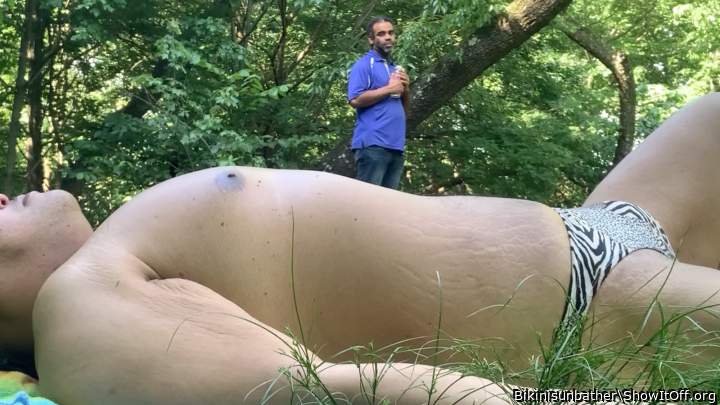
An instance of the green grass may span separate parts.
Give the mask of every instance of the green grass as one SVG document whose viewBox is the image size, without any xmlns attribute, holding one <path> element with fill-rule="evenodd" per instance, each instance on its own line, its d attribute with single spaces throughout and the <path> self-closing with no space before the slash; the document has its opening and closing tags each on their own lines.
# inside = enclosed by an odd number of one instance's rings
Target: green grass
<svg viewBox="0 0 720 405">
<path fill-rule="evenodd" d="M 705 339 L 689 336 L 698 333 L 697 329 L 680 321 L 688 316 L 668 316 L 658 331 L 644 341 L 636 341 L 631 337 L 609 344 L 596 346 L 592 342 L 581 342 L 575 329 L 569 334 L 557 333 L 550 345 L 538 347 L 538 356 L 529 359 L 524 369 L 509 370 L 502 363 L 489 361 L 482 356 L 486 348 L 476 342 L 454 340 L 446 341 L 439 339 L 423 350 L 412 350 L 403 346 L 404 342 L 388 347 L 378 349 L 371 345 L 349 348 L 355 355 L 352 364 L 369 363 L 374 365 L 373 378 L 362 378 L 358 373 L 358 385 L 364 389 L 362 401 L 357 398 L 353 401 L 342 393 L 333 393 L 324 385 L 310 359 L 305 357 L 308 352 L 298 340 L 287 354 L 297 361 L 302 372 L 292 374 L 286 371 L 282 375 L 292 384 L 295 404 L 339 404 L 362 403 L 374 404 L 395 403 L 379 399 L 376 394 L 377 385 L 398 354 L 417 353 L 418 363 L 433 365 L 437 353 L 457 353 L 470 360 L 453 363 L 437 364 L 439 372 L 444 369 L 508 384 L 544 389 L 617 390 L 632 388 L 636 391 L 650 391 L 685 388 L 694 391 L 720 392 L 720 363 L 719 359 L 701 364 L 693 361 L 693 354 L 702 349 L 717 349 L 720 345 L 720 332 L 704 333 Z M 427 404 L 433 404 L 437 395 L 436 387 L 429 386 Z M 587 334 L 594 325 L 584 326 L 578 321 L 578 326 Z M 419 353 L 430 350 L 429 354 Z"/>
</svg>

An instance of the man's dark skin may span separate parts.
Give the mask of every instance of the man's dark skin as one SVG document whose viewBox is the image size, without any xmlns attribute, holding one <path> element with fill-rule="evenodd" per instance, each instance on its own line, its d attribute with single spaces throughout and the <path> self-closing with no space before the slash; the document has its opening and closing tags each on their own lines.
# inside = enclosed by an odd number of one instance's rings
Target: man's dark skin
<svg viewBox="0 0 720 405">
<path fill-rule="evenodd" d="M 407 115 L 409 108 L 409 78 L 407 74 L 403 69 L 395 72 L 391 75 L 389 83 L 385 86 L 377 89 L 367 91 L 350 101 L 350 105 L 355 108 L 359 108 L 371 106 L 391 94 L 401 94 L 405 112 Z M 388 21 L 379 21 L 373 25 L 373 35 L 368 37 L 368 41 L 372 48 L 380 54 L 385 59 L 389 58 L 392 49 L 395 43 L 396 37 L 393 25 Z"/>
</svg>

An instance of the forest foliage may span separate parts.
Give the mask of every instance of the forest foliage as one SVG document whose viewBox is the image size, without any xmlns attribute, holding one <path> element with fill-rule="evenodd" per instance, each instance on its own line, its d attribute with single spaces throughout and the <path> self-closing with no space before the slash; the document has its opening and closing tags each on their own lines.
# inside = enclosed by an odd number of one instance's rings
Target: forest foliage
<svg viewBox="0 0 720 405">
<path fill-rule="evenodd" d="M 176 175 L 208 167 L 233 164 L 279 168 L 317 169 L 335 146 L 347 140 L 354 123 L 354 112 L 345 101 L 346 74 L 353 61 L 368 49 L 363 27 L 371 15 L 395 17 L 400 35 L 394 59 L 407 68 L 413 83 L 427 77 L 435 65 L 451 59 L 463 63 L 463 47 L 515 6 L 543 0 L 389 0 L 385 1 L 281 0 L 144 0 L 0 0 L 0 132 L 6 135 L 0 143 L 0 159 L 6 195 L 36 189 L 61 187 L 75 192 L 93 223 L 98 223 L 123 202 L 145 188 Z M 577 205 L 612 166 L 621 122 L 621 99 L 613 72 L 568 35 L 580 29 L 611 56 L 627 59 L 634 85 L 632 142 L 637 143 L 678 107 L 694 97 L 719 88 L 720 0 L 632 2 L 609 0 L 576 0 L 541 30 L 485 70 L 420 124 L 409 139 L 402 190 L 423 195 L 468 194 L 526 198 L 554 205 Z"/>
</svg>

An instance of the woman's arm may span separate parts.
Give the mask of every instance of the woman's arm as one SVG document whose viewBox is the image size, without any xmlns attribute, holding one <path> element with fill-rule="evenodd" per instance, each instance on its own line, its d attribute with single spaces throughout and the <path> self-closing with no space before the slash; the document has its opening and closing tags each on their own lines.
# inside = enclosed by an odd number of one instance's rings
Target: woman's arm
<svg viewBox="0 0 720 405">
<path fill-rule="evenodd" d="M 75 258 L 46 284 L 35 308 L 36 344 L 41 388 L 44 395 L 65 405 L 88 403 L 127 404 L 259 403 L 270 398 L 270 403 L 288 403 L 292 395 L 312 395 L 302 385 L 309 374 L 307 366 L 318 371 L 322 385 L 314 384 L 314 393 L 328 392 L 363 403 L 362 386 L 372 387 L 373 365 L 332 364 L 323 362 L 300 342 L 261 322 L 236 305 L 209 289 L 189 280 L 175 279 L 161 280 L 139 260 L 121 252 L 98 251 Z M 504 389 L 484 379 L 468 377 L 427 366 L 395 363 L 381 371 L 375 396 L 401 403 L 414 403 L 438 399 L 439 403 L 503 403 Z M 101 266 L 98 259 L 99 253 L 107 262 Z"/>
<path fill-rule="evenodd" d="M 405 403 L 414 404 L 425 403 L 442 405 L 451 404 L 510 404 L 512 386 L 503 386 L 482 378 L 467 376 L 441 368 L 418 364 L 398 363 L 381 363 L 379 364 L 346 364 L 324 365 L 321 369 L 320 377 L 330 391 L 338 393 L 340 397 L 350 399 L 352 404 L 379 403 L 386 399 L 393 403 Z"/>
</svg>

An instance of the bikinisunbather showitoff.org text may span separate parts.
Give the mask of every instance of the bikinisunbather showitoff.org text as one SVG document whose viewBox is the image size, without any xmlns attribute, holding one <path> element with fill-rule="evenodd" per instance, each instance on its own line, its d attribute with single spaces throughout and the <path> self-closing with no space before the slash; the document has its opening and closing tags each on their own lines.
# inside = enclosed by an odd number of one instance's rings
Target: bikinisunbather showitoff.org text
<svg viewBox="0 0 720 405">
<path fill-rule="evenodd" d="M 614 403 L 618 402 L 633 403 L 680 402 L 709 403 L 713 404 L 717 403 L 716 393 L 708 391 L 694 391 L 687 389 L 681 389 L 646 391 L 636 391 L 632 389 L 600 390 L 536 390 L 535 389 L 512 389 L 513 400 L 520 402 L 560 403 L 594 403 L 603 402 Z"/>
</svg>

